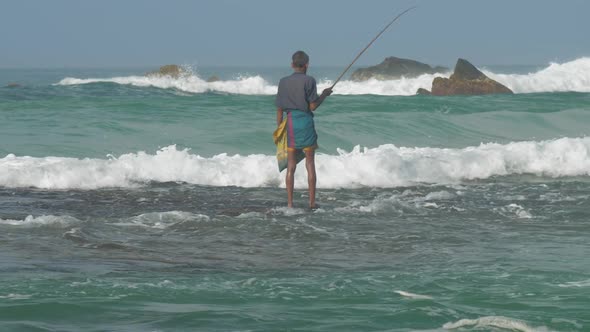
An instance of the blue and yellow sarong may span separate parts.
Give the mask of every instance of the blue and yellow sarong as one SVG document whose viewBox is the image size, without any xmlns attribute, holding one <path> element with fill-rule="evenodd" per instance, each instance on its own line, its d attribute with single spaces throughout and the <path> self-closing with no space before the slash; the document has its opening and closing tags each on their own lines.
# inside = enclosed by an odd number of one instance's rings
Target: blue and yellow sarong
<svg viewBox="0 0 590 332">
<path fill-rule="evenodd" d="M 317 132 L 316 134 L 312 113 L 296 110 L 287 111 L 286 116 L 273 134 L 274 141 L 277 146 L 277 159 L 279 171 L 283 170 L 287 167 L 288 161 L 288 151 L 296 151 L 296 162 L 298 163 L 306 157 L 304 151 L 317 148 Z"/>
</svg>

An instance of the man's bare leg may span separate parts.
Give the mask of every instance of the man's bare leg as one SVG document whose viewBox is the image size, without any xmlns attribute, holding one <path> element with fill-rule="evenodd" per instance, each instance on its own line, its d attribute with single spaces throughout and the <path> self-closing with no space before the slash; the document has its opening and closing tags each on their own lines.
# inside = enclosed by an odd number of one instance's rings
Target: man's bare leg
<svg viewBox="0 0 590 332">
<path fill-rule="evenodd" d="M 288 203 L 288 207 L 291 208 L 293 207 L 293 202 L 294 180 L 294 176 L 296 168 L 296 150 L 288 150 L 288 161 L 286 177 L 286 184 Z"/>
<path fill-rule="evenodd" d="M 316 208 L 315 200 L 316 182 L 315 157 L 315 149 L 305 149 L 306 167 L 308 175 L 309 199 L 309 207 L 312 209 Z"/>
</svg>

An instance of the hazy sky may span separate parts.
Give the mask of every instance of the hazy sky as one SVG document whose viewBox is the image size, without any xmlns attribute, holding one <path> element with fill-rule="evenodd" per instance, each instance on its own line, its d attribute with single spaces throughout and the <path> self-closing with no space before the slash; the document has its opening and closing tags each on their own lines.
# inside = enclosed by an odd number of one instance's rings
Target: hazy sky
<svg viewBox="0 0 590 332">
<path fill-rule="evenodd" d="M 583 56 L 590 56 L 590 21 L 587 17 L 590 12 L 590 1 L 586 0 L 368 0 L 192 0 L 102 0 L 98 1 L 68 0 L 0 0 L 0 67 L 80 67 L 149 66 L 171 63 L 205 66 L 216 65 L 283 65 L 289 63 L 291 54 L 301 48 L 310 54 L 312 65 L 346 65 L 391 18 L 406 8 L 415 5 L 420 6 L 403 17 L 359 60 L 359 64 L 377 64 L 390 55 L 410 58 L 433 64 L 452 65 L 459 56 L 481 65 L 508 64 L 545 64 L 551 61 L 567 61 Z"/>
</svg>

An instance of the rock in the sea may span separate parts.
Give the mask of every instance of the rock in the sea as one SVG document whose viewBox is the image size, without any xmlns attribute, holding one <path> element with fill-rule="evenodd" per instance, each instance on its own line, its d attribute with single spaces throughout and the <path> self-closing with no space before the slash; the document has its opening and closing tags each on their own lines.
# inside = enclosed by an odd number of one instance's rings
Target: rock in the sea
<svg viewBox="0 0 590 332">
<path fill-rule="evenodd" d="M 380 64 L 366 68 L 360 68 L 354 71 L 351 76 L 351 79 L 355 81 L 364 81 L 373 78 L 380 80 L 387 80 L 398 79 L 402 77 L 410 78 L 419 76 L 423 74 L 431 74 L 444 72 L 449 69 L 442 67 L 431 67 L 430 65 L 413 60 L 394 57 L 388 57 Z"/>
<path fill-rule="evenodd" d="M 454 72 L 449 78 L 437 77 L 433 80 L 431 94 L 436 96 L 459 95 L 471 95 L 494 94 L 510 94 L 514 93 L 510 89 L 496 81 L 492 80 L 465 59 L 458 59 Z"/>
<path fill-rule="evenodd" d="M 214 76 L 209 77 L 206 82 L 208 82 L 208 83 L 220 81 L 220 78 L 218 76 L 212 75 Z"/>
<path fill-rule="evenodd" d="M 174 64 L 169 64 L 171 65 L 165 65 L 159 68 L 159 70 L 150 72 L 145 75 L 148 76 L 169 76 L 174 78 L 178 78 L 182 75 L 186 74 L 186 70 L 185 70 L 179 66 Z"/>
<path fill-rule="evenodd" d="M 423 88 L 419 88 L 416 93 L 418 95 L 431 95 L 431 92 Z"/>
</svg>

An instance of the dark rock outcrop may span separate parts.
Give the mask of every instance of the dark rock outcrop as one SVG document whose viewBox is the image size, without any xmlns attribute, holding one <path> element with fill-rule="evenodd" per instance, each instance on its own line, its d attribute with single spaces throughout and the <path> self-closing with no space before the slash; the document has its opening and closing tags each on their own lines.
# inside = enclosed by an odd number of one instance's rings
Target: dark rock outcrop
<svg viewBox="0 0 590 332">
<path fill-rule="evenodd" d="M 177 78 L 187 73 L 184 69 L 179 66 L 174 64 L 169 64 L 171 65 L 165 65 L 159 68 L 159 70 L 146 73 L 146 76 L 169 76 L 173 78 Z"/>
<path fill-rule="evenodd" d="M 423 88 L 419 88 L 416 93 L 418 95 L 431 95 L 431 92 Z"/>
<path fill-rule="evenodd" d="M 433 74 L 447 71 L 449 68 L 441 67 L 431 67 L 430 65 L 413 60 L 394 57 L 388 57 L 380 64 L 366 68 L 360 68 L 354 71 L 351 76 L 351 79 L 355 81 L 364 81 L 373 78 L 380 80 L 385 80 L 398 79 L 402 77 L 410 78 L 419 76 L 423 74 Z"/>
<path fill-rule="evenodd" d="M 209 77 L 206 82 L 210 83 L 220 81 L 220 78 L 218 76 L 214 75 L 210 77 Z"/>
<path fill-rule="evenodd" d="M 436 96 L 459 95 L 471 95 L 494 94 L 512 94 L 513 92 L 505 86 L 489 78 L 466 60 L 462 59 L 458 59 L 454 72 L 449 78 L 437 77 L 433 80 L 431 94 Z"/>
</svg>

